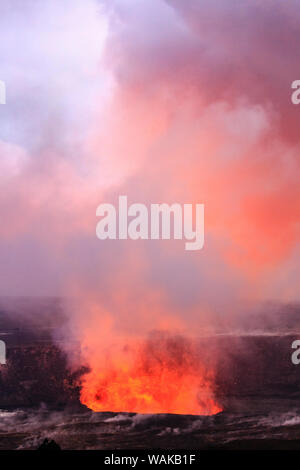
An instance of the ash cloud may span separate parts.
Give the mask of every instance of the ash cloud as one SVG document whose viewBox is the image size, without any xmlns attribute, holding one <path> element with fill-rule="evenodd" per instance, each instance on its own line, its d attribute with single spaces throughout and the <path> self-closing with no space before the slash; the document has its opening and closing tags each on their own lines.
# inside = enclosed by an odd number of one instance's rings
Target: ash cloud
<svg viewBox="0 0 300 470">
<path fill-rule="evenodd" d="M 299 275 L 299 146 L 297 109 L 290 104 L 290 82 L 297 78 L 298 69 L 293 48 L 298 39 L 296 1 L 289 3 L 277 0 L 274 7 L 248 1 L 241 5 L 232 0 L 223 5 L 209 1 L 103 1 L 89 0 L 38 2 L 12 0 L 2 2 L 0 20 L 1 78 L 7 82 L 7 105 L 0 108 L 0 209 L 3 221 L 0 230 L 1 295 L 58 295 L 71 299 L 67 307 L 69 322 L 68 331 L 91 350 L 97 350 L 99 342 L 111 344 L 117 336 L 142 336 L 155 329 L 183 332 L 188 335 L 219 329 L 219 325 L 237 325 L 262 303 L 270 299 L 282 303 L 299 303 L 298 281 Z M 191 255 L 185 253 L 180 243 L 116 241 L 100 242 L 95 237 L 96 208 L 100 202 L 114 202 L 120 194 L 127 194 L 130 202 L 204 203 L 206 207 L 206 244 L 202 252 Z"/>
</svg>

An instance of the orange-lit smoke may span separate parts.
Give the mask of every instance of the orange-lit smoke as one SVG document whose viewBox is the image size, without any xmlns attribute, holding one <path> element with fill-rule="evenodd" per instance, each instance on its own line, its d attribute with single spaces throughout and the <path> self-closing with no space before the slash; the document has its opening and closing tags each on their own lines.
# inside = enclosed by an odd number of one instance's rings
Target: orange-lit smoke
<svg viewBox="0 0 300 470">
<path fill-rule="evenodd" d="M 147 312 L 149 316 L 154 313 L 152 324 L 161 328 L 145 335 L 143 329 L 140 334 L 130 328 L 133 319 L 128 318 L 128 332 L 124 334 L 124 325 L 117 325 L 115 316 L 99 307 L 100 301 L 87 301 L 87 295 L 81 302 L 73 304 L 73 312 L 77 320 L 76 328 L 80 330 L 80 355 L 76 360 L 87 367 L 87 371 L 80 380 L 81 391 L 80 396 L 81 402 L 89 408 L 95 411 L 195 414 L 211 415 L 220 412 L 222 408 L 215 395 L 214 382 L 215 377 L 216 357 L 211 357 L 203 346 L 199 345 L 197 340 L 186 337 L 176 331 L 181 330 L 173 319 L 165 317 L 166 327 L 162 329 L 162 321 L 165 313 L 161 310 L 155 317 L 155 299 Z M 146 310 L 143 315 L 146 321 Z M 156 301 L 163 303 L 161 299 Z"/>
<path fill-rule="evenodd" d="M 216 400 L 213 391 L 213 375 L 211 370 L 206 369 L 199 356 L 189 342 L 181 338 L 163 336 L 154 334 L 147 342 L 130 341 L 124 342 L 120 350 L 120 343 L 106 351 L 101 351 L 100 355 L 90 360 L 91 370 L 83 377 L 80 397 L 83 404 L 94 411 L 130 412 L 143 413 L 165 413 L 211 415 L 223 410 Z"/>
<path fill-rule="evenodd" d="M 214 364 L 205 361 L 188 342 L 179 355 L 171 340 L 156 338 L 158 350 L 143 339 L 153 330 L 166 330 L 172 339 L 174 334 L 199 335 L 202 327 L 224 325 L 240 304 L 277 298 L 282 301 L 299 300 L 297 248 L 299 251 L 300 173 L 299 153 L 300 143 L 297 125 L 300 113 L 290 103 L 290 80 L 298 78 L 299 67 L 292 52 L 298 32 L 295 26 L 299 12 L 281 1 L 274 10 L 249 0 L 239 9 L 232 0 L 224 2 L 167 0 L 118 2 L 103 1 L 107 8 L 99 12 L 99 2 L 92 0 L 73 0 L 77 7 L 67 9 L 60 0 L 31 4 L 42 41 L 37 41 L 19 3 L 0 18 L 7 58 L 1 66 L 15 86 L 22 80 L 15 104 L 0 140 L 0 209 L 4 222 L 0 228 L 0 264 L 5 267 L 1 280 L 1 294 L 6 295 L 59 295 L 83 298 L 69 312 L 71 334 L 81 345 L 80 362 L 91 370 L 83 377 L 81 401 L 96 410 L 153 412 L 214 413 L 221 409 L 214 399 Z M 181 241 L 98 241 L 95 234 L 97 206 L 102 202 L 113 203 L 120 194 L 126 194 L 130 203 L 205 203 L 205 247 L 200 253 L 186 253 Z M 240 319 L 247 309 L 242 308 L 236 318 Z M 13 29 L 18 33 L 19 42 L 14 41 Z"/>
</svg>

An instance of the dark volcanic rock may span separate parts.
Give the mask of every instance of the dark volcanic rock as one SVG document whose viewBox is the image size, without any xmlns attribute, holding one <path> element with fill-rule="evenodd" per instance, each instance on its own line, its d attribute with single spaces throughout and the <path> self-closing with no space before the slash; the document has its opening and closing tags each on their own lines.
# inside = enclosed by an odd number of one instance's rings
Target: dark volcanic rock
<svg viewBox="0 0 300 470">
<path fill-rule="evenodd" d="M 56 408 L 70 404 L 79 402 L 79 379 L 84 369 L 73 371 L 69 369 L 66 356 L 53 344 L 37 344 L 29 346 L 9 348 L 7 356 L 7 365 L 0 367 L 0 408 L 7 408 L 25 406 L 37 406 L 43 403 Z"/>
<path fill-rule="evenodd" d="M 50 440 L 46 438 L 37 450 L 40 451 L 60 451 L 61 449 L 61 448 L 54 440 Z"/>
</svg>

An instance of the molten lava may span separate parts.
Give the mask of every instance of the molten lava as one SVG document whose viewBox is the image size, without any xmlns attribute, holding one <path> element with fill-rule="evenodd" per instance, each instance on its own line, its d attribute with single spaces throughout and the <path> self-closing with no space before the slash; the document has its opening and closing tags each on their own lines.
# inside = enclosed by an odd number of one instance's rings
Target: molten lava
<svg viewBox="0 0 300 470">
<path fill-rule="evenodd" d="M 207 415 L 213 415 L 223 410 L 216 401 L 212 389 L 213 375 L 203 367 L 199 366 L 199 359 L 188 343 L 184 340 L 165 339 L 157 342 L 157 338 L 139 347 L 125 347 L 122 352 L 103 357 L 98 362 L 94 357 L 91 363 L 89 372 L 83 377 L 81 391 L 81 402 L 94 411 L 128 412 L 145 413 L 165 413 Z"/>
</svg>

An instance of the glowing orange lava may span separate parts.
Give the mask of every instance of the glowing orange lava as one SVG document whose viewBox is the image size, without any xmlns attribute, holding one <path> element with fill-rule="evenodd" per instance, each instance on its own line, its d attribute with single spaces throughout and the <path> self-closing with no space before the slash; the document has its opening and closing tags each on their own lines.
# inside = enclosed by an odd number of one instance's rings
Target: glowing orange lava
<svg viewBox="0 0 300 470">
<path fill-rule="evenodd" d="M 104 411 L 119 412 L 189 414 L 198 415 L 213 415 L 223 410 L 215 400 L 212 388 L 212 374 L 200 369 L 190 351 L 173 350 L 165 347 L 149 351 L 148 347 L 132 354 L 132 350 L 114 358 L 108 361 L 102 359 L 98 365 L 94 357 L 92 369 L 83 377 L 81 391 L 81 402 L 94 411 L 100 412 Z"/>
</svg>

